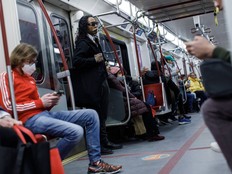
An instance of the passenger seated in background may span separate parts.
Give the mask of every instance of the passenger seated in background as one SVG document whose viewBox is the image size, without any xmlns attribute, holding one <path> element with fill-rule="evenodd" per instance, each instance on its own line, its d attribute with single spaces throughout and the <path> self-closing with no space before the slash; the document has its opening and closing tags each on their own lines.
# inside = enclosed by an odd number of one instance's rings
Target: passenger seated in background
<svg viewBox="0 0 232 174">
<path fill-rule="evenodd" d="M 116 166 L 108 164 L 101 160 L 101 154 L 99 134 L 99 120 L 96 111 L 88 109 L 54 112 L 48 111 L 59 102 L 60 96 L 55 93 L 49 93 L 40 97 L 37 89 L 35 80 L 30 76 L 35 70 L 35 64 L 37 57 L 37 51 L 30 44 L 21 43 L 12 51 L 10 58 L 12 70 L 14 89 L 16 100 L 16 106 L 19 118 L 19 120 L 23 122 L 26 127 L 36 134 L 39 133 L 61 138 L 57 144 L 60 154 L 63 160 L 69 152 L 80 142 L 84 134 L 84 127 L 86 132 L 86 138 L 88 154 L 90 161 L 88 171 L 89 174 L 102 172 L 109 173 L 121 171 L 122 166 Z M 4 107 L 5 111 L 12 112 L 12 106 L 10 96 L 8 78 L 7 74 L 4 71 L 0 76 L 0 105 Z"/>
<path fill-rule="evenodd" d="M 181 75 L 178 80 L 179 80 L 179 85 L 182 90 L 181 92 L 184 93 L 181 95 L 185 95 L 186 93 L 186 97 L 185 110 L 188 113 L 193 113 L 195 109 L 195 107 L 194 107 L 196 102 L 195 97 L 196 99 L 195 94 L 192 93 L 186 90 L 185 83 L 188 80 L 185 77 L 185 75 Z"/>
<path fill-rule="evenodd" d="M 161 73 L 161 77 L 162 81 L 164 84 L 165 91 L 167 96 L 167 100 L 171 103 L 171 95 L 170 90 L 173 91 L 175 98 L 175 100 L 178 104 L 178 106 L 180 114 L 178 117 L 178 120 L 180 125 L 189 123 L 191 122 L 190 118 L 192 117 L 185 115 L 182 96 L 180 94 L 180 90 L 172 80 L 172 79 L 168 77 L 168 78 L 165 77 L 160 64 L 159 62 L 159 68 Z M 159 83 L 159 79 L 158 72 L 156 65 L 157 64 L 153 61 L 151 64 L 151 71 L 146 72 L 144 77 L 143 80 L 144 85 L 149 84 L 155 83 Z M 172 116 L 170 117 L 172 120 L 176 120 L 174 116 L 175 116 L 176 112 L 175 111 L 175 103 L 172 102 L 173 107 L 172 108 Z"/>
<path fill-rule="evenodd" d="M 190 91 L 191 93 L 195 93 L 197 98 L 200 98 L 200 107 L 207 98 L 206 93 L 205 95 L 204 87 L 200 79 L 198 78 L 197 77 L 192 71 L 189 75 L 188 79 L 185 84 L 185 85 L 187 89 L 187 91 Z"/>
<path fill-rule="evenodd" d="M 140 115 L 142 115 L 143 120 L 145 128 L 146 128 L 147 137 L 148 141 L 156 141 L 165 139 L 165 137 L 158 134 L 160 133 L 156 122 L 152 114 L 151 107 L 146 103 L 140 100 L 142 93 L 141 89 L 138 83 L 138 82 L 135 81 L 130 77 L 128 75 L 126 79 L 129 86 L 129 98 L 131 109 L 131 116 L 134 117 Z M 123 92 L 124 96 L 126 96 L 126 89 L 123 82 L 119 79 L 121 78 L 116 78 L 117 74 L 120 74 L 120 69 L 117 67 L 113 67 L 109 69 L 108 74 L 108 82 L 110 87 L 113 88 L 117 89 Z"/>
</svg>

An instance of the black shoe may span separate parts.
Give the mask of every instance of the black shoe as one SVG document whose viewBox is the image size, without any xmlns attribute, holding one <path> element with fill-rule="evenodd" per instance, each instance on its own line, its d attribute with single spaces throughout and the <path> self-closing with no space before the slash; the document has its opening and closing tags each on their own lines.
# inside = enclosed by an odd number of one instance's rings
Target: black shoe
<svg viewBox="0 0 232 174">
<path fill-rule="evenodd" d="M 111 142 L 108 141 L 107 144 L 104 144 L 103 147 L 108 148 L 113 150 L 116 149 L 121 149 L 122 147 L 122 145 L 120 144 L 115 144 Z"/>
<path fill-rule="evenodd" d="M 101 147 L 101 155 L 106 155 L 113 154 L 113 151 L 110 149 L 109 148 Z"/>
<path fill-rule="evenodd" d="M 191 116 L 186 116 L 188 115 L 183 114 L 183 117 L 187 119 L 191 119 Z"/>
<path fill-rule="evenodd" d="M 149 142 L 156 141 L 164 140 L 166 138 L 163 136 L 159 135 L 155 135 L 155 136 L 148 138 L 148 140 Z"/>
<path fill-rule="evenodd" d="M 177 118 L 173 115 L 172 114 L 169 118 L 173 121 L 177 121 Z"/>
</svg>

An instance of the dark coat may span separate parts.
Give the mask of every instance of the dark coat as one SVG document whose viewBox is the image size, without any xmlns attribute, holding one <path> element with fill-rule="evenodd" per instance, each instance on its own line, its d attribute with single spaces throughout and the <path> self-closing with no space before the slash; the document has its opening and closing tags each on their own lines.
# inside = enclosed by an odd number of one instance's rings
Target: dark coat
<svg viewBox="0 0 232 174">
<path fill-rule="evenodd" d="M 143 83 L 144 85 L 149 84 L 159 83 L 159 79 L 158 72 L 157 70 L 150 70 L 152 71 L 147 71 L 144 76 L 143 79 Z M 162 81 L 166 81 L 165 77 L 161 75 L 161 77 Z"/>
<path fill-rule="evenodd" d="M 129 93 L 129 100 L 130 104 L 131 116 L 137 116 L 142 114 L 149 111 L 148 110 L 148 109 L 144 103 L 144 102 L 138 99 L 130 92 Z M 113 74 L 109 73 L 108 78 L 108 83 L 111 88 L 117 89 L 123 92 L 124 97 L 126 97 L 126 89 L 123 83 L 114 76 Z"/>
<path fill-rule="evenodd" d="M 130 89 L 130 91 L 136 98 L 141 99 L 142 97 L 142 92 L 141 87 L 137 81 L 133 80 L 131 76 L 126 76 L 126 81 Z"/>
<path fill-rule="evenodd" d="M 76 105 L 79 106 L 88 106 L 95 105 L 99 103 L 101 99 L 102 84 L 107 78 L 107 73 L 104 61 L 100 62 L 96 62 L 94 56 L 95 54 L 102 53 L 103 55 L 100 45 L 95 44 L 90 38 L 86 37 L 87 38 L 82 39 L 77 42 L 76 43 L 76 48 L 74 51 L 73 61 L 73 65 L 75 69 L 71 71 L 71 77 L 72 79 L 75 98 Z"/>
</svg>

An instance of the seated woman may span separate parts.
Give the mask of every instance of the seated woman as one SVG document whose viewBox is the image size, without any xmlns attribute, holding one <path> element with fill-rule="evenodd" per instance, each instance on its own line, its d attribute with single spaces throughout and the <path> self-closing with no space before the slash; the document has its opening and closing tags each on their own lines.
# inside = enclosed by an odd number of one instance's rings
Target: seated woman
<svg viewBox="0 0 232 174">
<path fill-rule="evenodd" d="M 191 72 L 189 75 L 188 79 L 185 84 L 186 87 L 188 91 L 192 92 L 190 93 L 195 93 L 197 98 L 200 98 L 200 107 L 203 103 L 207 98 L 207 97 L 205 93 L 204 87 L 200 79 L 198 78 L 197 77 L 194 72 Z"/>
<path fill-rule="evenodd" d="M 165 139 L 164 135 L 163 137 L 158 134 L 160 133 L 155 120 L 153 117 L 151 108 L 148 104 L 144 102 L 139 99 L 142 95 L 142 92 L 140 87 L 139 86 L 138 82 L 134 81 L 133 81 L 131 77 L 127 77 L 127 81 L 130 89 L 129 92 L 129 98 L 131 109 L 131 113 L 132 117 L 139 116 L 137 115 L 142 115 L 143 120 L 146 131 L 148 141 L 156 141 Z M 119 70 L 121 70 L 117 67 L 113 67 L 109 69 L 113 69 L 110 71 L 108 71 L 108 82 L 110 87 L 116 89 L 117 89 L 123 92 L 124 96 L 126 96 L 126 91 L 125 87 L 123 83 L 120 79 L 116 77 L 116 74 L 120 73 Z"/>
</svg>

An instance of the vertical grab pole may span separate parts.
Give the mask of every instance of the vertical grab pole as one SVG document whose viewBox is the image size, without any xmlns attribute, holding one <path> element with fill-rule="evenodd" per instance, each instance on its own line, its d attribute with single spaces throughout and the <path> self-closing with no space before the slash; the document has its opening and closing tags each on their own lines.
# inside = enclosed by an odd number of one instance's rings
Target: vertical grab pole
<svg viewBox="0 0 232 174">
<path fill-rule="evenodd" d="M 56 33 L 55 29 L 48 14 L 46 9 L 42 1 L 43 0 L 38 0 L 39 5 L 42 11 L 45 16 L 48 23 L 51 29 L 57 45 L 60 52 L 61 57 L 63 65 L 64 65 L 64 69 L 66 73 L 67 77 L 68 83 L 71 99 L 71 101 L 72 109 L 75 110 L 75 105 L 74 94 L 72 86 L 72 84 L 70 76 L 70 71 L 69 71 L 67 63 L 65 59 L 64 53 L 59 40 Z"/>
<path fill-rule="evenodd" d="M 136 54 L 137 63 L 139 74 L 139 78 L 141 86 L 142 92 L 143 100 L 145 103 L 145 97 L 143 85 L 142 77 L 140 67 L 139 57 L 138 53 L 137 42 L 135 31 L 135 27 L 133 25 L 133 35 L 135 48 Z"/>
<path fill-rule="evenodd" d="M 0 0 L 0 19 L 2 34 L 3 43 L 5 58 L 6 65 L 6 69 L 8 77 L 9 86 L 10 88 L 11 102 L 13 113 L 13 117 L 17 120 L 18 120 L 18 116 L 16 106 L 16 101 L 14 92 L 14 88 L 12 75 L 10 61 L 8 49 L 8 45 L 7 40 L 6 31 L 4 18 L 3 7 L 2 0 Z"/>
<path fill-rule="evenodd" d="M 127 84 L 126 81 L 124 73 L 124 70 L 121 63 L 117 53 L 116 48 L 110 36 L 108 31 L 107 30 L 104 26 L 103 22 L 98 18 L 97 18 L 101 25 L 104 32 L 105 32 L 106 36 L 108 39 L 110 43 L 111 47 L 112 48 L 117 61 L 119 65 L 120 70 L 122 74 L 124 84 L 125 84 L 126 93 L 128 108 L 128 115 L 129 115 L 126 121 L 125 121 L 126 123 L 130 120 L 131 116 L 131 111 L 130 107 L 131 108 L 129 100 L 129 93 L 128 89 L 126 85 Z"/>
<path fill-rule="evenodd" d="M 154 58 L 156 63 L 156 65 L 158 72 L 159 77 L 162 77 L 161 76 L 161 72 L 159 71 L 161 71 L 158 65 L 158 61 L 156 56 L 155 55 L 154 50 L 151 43 L 150 39 L 147 37 L 147 40 L 152 52 Z M 158 78 L 160 79 L 162 78 Z M 161 81 L 160 80 L 160 82 L 161 82 Z"/>
</svg>

